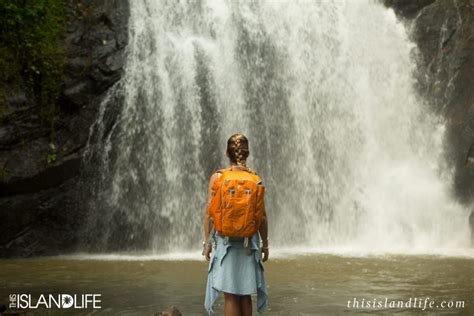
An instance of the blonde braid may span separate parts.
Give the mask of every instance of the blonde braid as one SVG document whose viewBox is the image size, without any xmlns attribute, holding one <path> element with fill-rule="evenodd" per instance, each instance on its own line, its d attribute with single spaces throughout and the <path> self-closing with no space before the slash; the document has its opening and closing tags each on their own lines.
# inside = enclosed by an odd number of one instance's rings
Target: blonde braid
<svg viewBox="0 0 474 316">
<path fill-rule="evenodd" d="M 242 139 L 238 138 L 235 140 L 235 144 L 236 160 L 237 164 L 241 166 L 246 167 L 246 161 L 243 157 L 241 145 L 241 140 Z"/>
<path fill-rule="evenodd" d="M 249 154 L 248 143 L 248 139 L 244 135 L 240 134 L 234 134 L 228 139 L 227 146 L 227 151 L 229 154 L 229 158 L 233 161 L 239 166 L 246 168 L 248 172 L 255 174 L 257 173 L 246 165 L 246 160 Z"/>
</svg>

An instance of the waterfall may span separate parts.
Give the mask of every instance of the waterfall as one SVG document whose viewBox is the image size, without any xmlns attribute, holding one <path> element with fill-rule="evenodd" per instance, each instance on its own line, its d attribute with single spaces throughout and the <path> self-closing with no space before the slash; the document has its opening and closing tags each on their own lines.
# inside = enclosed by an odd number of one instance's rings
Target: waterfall
<svg viewBox="0 0 474 316">
<path fill-rule="evenodd" d="M 416 47 L 408 38 L 407 31 L 391 11 L 375 1 L 165 1 L 143 0 L 130 2 L 129 38 L 125 76 L 103 102 L 99 118 L 91 132 L 91 151 L 95 156 L 98 182 L 94 184 L 87 235 L 93 240 L 94 248 L 102 251 L 140 249 L 162 252 L 197 249 L 202 238 L 202 222 L 208 179 L 217 166 L 225 166 L 227 162 L 224 154 L 227 138 L 237 132 L 245 134 L 250 142 L 249 164 L 262 177 L 267 188 L 266 202 L 272 246 L 285 247 L 347 247 L 370 250 L 423 250 L 437 248 L 462 248 L 468 245 L 467 210 L 458 205 L 451 195 L 451 172 L 444 164 L 442 155 L 444 126 L 417 94 L 414 85 Z M 115 120 L 106 120 L 110 113 L 116 113 Z"/>
</svg>

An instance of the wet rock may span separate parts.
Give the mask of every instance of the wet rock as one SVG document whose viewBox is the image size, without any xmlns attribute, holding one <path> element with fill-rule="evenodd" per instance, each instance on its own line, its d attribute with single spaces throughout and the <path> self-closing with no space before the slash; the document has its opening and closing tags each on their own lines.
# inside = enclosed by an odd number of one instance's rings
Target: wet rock
<svg viewBox="0 0 474 316">
<path fill-rule="evenodd" d="M 445 118 L 447 127 L 445 142 L 446 146 L 445 151 L 448 163 L 455 168 L 454 188 L 459 199 L 466 204 L 474 202 L 474 75 L 474 38 L 473 34 L 474 26 L 474 0 L 440 0 L 432 1 L 384 0 L 385 4 L 393 8 L 398 15 L 405 19 L 411 30 L 412 39 L 418 46 L 417 62 L 418 66 L 417 79 L 418 90 L 423 97 L 429 101 L 434 110 Z"/>
<path fill-rule="evenodd" d="M 155 313 L 155 316 L 182 316 L 181 312 L 175 306 L 171 306 L 162 312 Z"/>
<path fill-rule="evenodd" d="M 469 221 L 471 237 L 471 247 L 474 247 L 474 211 L 471 211 L 470 218 L 469 216 Z"/>
<path fill-rule="evenodd" d="M 411 0 L 382 0 L 385 6 L 393 8 L 396 13 L 400 16 L 404 18 L 410 19 L 414 18 L 418 14 L 420 10 L 436 1 L 434 0 L 419 0 L 415 1 Z"/>
</svg>

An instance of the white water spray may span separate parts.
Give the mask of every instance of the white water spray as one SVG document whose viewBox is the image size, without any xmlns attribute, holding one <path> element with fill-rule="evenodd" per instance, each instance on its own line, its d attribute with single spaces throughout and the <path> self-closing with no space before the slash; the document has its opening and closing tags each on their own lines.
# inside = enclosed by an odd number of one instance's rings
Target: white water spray
<svg viewBox="0 0 474 316">
<path fill-rule="evenodd" d="M 450 195 L 450 174 L 443 166 L 441 158 L 443 127 L 429 111 L 414 91 L 412 74 L 416 67 L 410 55 L 416 49 L 392 11 L 373 1 L 255 1 L 249 2 L 219 1 L 176 2 L 144 0 L 131 2 L 130 33 L 127 64 L 124 78 L 114 93 L 119 94 L 122 108 L 115 124 L 96 148 L 107 148 L 100 153 L 102 179 L 91 230 L 102 229 L 103 233 L 98 241 L 103 249 L 143 248 L 161 251 L 196 248 L 201 239 L 202 218 L 208 179 L 215 167 L 226 164 L 224 153 L 227 138 L 237 131 L 249 137 L 251 156 L 248 164 L 260 174 L 267 186 L 267 206 L 272 244 L 277 246 L 348 247 L 352 249 L 392 251 L 462 248 L 468 245 L 467 211 L 458 205 Z M 103 111 L 118 104 L 108 101 L 103 104 Z M 98 121 L 98 130 L 102 131 L 105 123 Z"/>
</svg>

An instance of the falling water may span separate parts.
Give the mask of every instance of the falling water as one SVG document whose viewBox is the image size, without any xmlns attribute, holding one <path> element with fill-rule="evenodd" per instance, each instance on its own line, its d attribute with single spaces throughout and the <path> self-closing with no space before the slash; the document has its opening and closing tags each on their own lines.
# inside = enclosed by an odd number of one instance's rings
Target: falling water
<svg viewBox="0 0 474 316">
<path fill-rule="evenodd" d="M 450 171 L 443 167 L 442 154 L 443 124 L 433 116 L 413 88 L 416 48 L 392 11 L 373 1 L 179 1 L 131 1 L 127 63 L 123 79 L 111 92 L 102 105 L 99 119 L 91 130 L 91 150 L 100 163 L 92 201 L 93 212 L 86 231 L 97 250 L 146 249 L 156 251 L 196 249 L 202 237 L 202 219 L 208 180 L 214 169 L 227 163 L 224 154 L 227 137 L 240 131 L 249 137 L 251 154 L 248 162 L 263 178 L 267 187 L 266 203 L 272 244 L 282 247 L 336 247 L 367 250 L 398 251 L 456 248 L 468 246 L 467 212 L 454 201 L 450 194 Z M 115 121 L 108 119 L 115 112 Z"/>
</svg>

